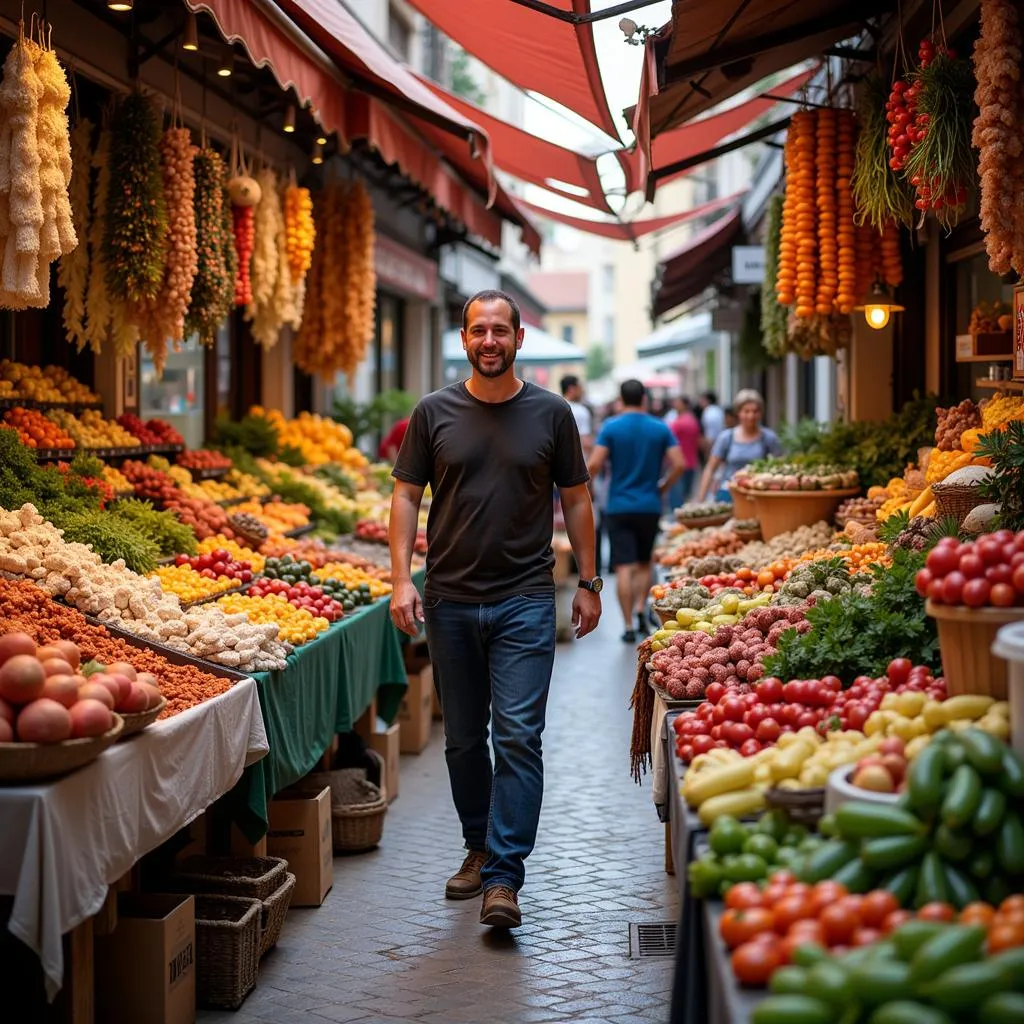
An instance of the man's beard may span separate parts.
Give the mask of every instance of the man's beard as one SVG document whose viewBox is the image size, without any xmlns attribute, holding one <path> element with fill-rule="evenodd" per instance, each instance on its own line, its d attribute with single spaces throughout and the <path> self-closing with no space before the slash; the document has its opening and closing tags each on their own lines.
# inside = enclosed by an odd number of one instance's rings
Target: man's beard
<svg viewBox="0 0 1024 1024">
<path fill-rule="evenodd" d="M 503 350 L 500 354 L 500 360 L 497 364 L 493 364 L 489 367 L 485 368 L 482 357 L 478 356 L 475 357 L 467 352 L 467 357 L 470 363 L 477 372 L 482 376 L 488 378 L 495 378 L 504 374 L 513 364 L 515 360 L 515 350 L 508 356 Z"/>
</svg>

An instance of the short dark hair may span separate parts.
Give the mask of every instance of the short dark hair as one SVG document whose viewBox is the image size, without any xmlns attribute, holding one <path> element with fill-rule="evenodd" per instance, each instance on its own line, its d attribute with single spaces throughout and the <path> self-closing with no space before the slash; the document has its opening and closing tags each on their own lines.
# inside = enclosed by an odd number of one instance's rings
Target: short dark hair
<svg viewBox="0 0 1024 1024">
<path fill-rule="evenodd" d="M 717 405 L 718 403 L 717 394 L 713 391 L 707 391 L 702 394 L 702 397 L 712 405 Z"/>
<path fill-rule="evenodd" d="M 578 376 L 574 375 L 564 375 L 560 381 L 560 391 L 563 396 L 567 393 L 570 388 L 580 385 L 580 380 Z"/>
<path fill-rule="evenodd" d="M 462 321 L 463 330 L 468 332 L 469 320 L 469 312 L 473 303 L 478 302 L 504 301 L 508 305 L 511 316 L 513 331 L 518 334 L 521 324 L 521 315 L 519 307 L 514 298 L 505 292 L 495 289 L 484 289 L 471 296 L 464 305 Z"/>
<path fill-rule="evenodd" d="M 641 406 L 647 394 L 647 390 L 641 381 L 635 379 L 631 379 L 622 383 L 620 387 L 620 397 L 624 406 L 631 407 L 637 407 Z"/>
</svg>

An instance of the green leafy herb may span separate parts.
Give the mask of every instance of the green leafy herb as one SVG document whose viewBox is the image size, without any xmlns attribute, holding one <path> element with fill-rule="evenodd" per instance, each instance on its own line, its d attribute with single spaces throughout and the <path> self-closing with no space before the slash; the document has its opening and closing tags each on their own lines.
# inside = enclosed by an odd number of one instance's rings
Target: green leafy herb
<svg viewBox="0 0 1024 1024">
<path fill-rule="evenodd" d="M 981 485 L 983 496 L 990 501 L 1000 504 L 999 523 L 1000 527 L 1016 531 L 1024 529 L 1024 420 L 1012 420 L 1006 424 L 1005 429 L 984 434 L 979 437 L 979 445 L 976 456 L 991 458 L 993 475 Z"/>
</svg>

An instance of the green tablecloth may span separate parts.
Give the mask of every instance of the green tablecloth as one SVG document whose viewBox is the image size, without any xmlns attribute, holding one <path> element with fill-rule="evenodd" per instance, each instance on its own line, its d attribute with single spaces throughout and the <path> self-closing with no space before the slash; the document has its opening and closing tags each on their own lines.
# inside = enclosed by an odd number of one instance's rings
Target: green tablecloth
<svg viewBox="0 0 1024 1024">
<path fill-rule="evenodd" d="M 306 775 L 317 763 L 337 733 L 349 732 L 376 695 L 378 715 L 390 724 L 397 712 L 407 685 L 400 636 L 390 620 L 388 599 L 382 599 L 335 624 L 314 641 L 301 647 L 289 658 L 286 670 L 254 675 L 270 748 L 269 755 L 248 768 L 230 796 L 231 815 L 251 843 L 259 840 L 268 829 L 268 803 L 274 795 Z M 415 581 L 422 588 L 422 577 Z"/>
</svg>

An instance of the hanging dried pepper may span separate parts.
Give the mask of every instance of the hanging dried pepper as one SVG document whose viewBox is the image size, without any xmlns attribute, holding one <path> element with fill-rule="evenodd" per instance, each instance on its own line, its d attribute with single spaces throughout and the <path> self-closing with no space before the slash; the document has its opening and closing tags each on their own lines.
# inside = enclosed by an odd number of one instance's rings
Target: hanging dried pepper
<svg viewBox="0 0 1024 1024">
<path fill-rule="evenodd" d="M 202 344 L 211 345 L 215 339 L 218 328 L 228 316 L 233 298 L 233 280 L 227 268 L 227 250 L 232 246 L 224 231 L 224 213 L 226 170 L 223 160 L 214 149 L 204 148 L 196 152 L 193 163 L 195 180 L 194 204 L 196 233 L 197 262 L 186 318 L 186 334 L 197 333 Z M 228 293 L 228 302 L 223 301 Z"/>
</svg>

